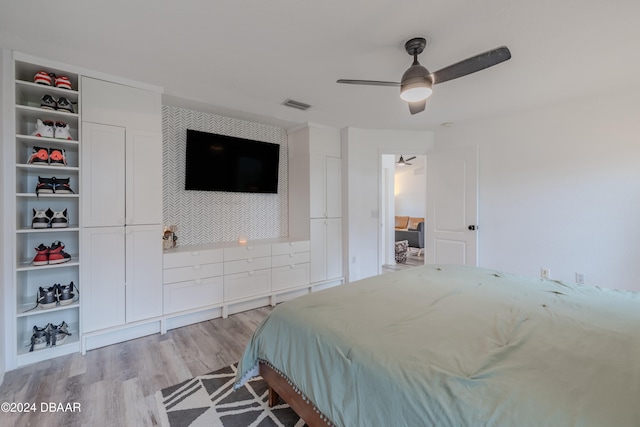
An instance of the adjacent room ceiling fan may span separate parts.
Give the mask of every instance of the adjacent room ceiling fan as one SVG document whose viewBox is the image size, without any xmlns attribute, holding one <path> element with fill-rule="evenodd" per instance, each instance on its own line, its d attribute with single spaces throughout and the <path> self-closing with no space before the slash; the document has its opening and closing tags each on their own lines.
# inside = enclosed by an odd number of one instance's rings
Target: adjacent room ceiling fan
<svg viewBox="0 0 640 427">
<path fill-rule="evenodd" d="M 408 162 L 416 158 L 416 156 L 413 156 L 405 160 L 402 155 L 401 155 L 398 162 L 396 162 L 396 165 L 401 166 L 410 165 L 412 164 Z"/>
<path fill-rule="evenodd" d="M 405 43 L 405 49 L 414 59 L 412 64 L 404 73 L 400 82 L 340 79 L 336 83 L 380 86 L 387 86 L 400 87 L 400 97 L 408 103 L 411 114 L 415 114 L 424 111 L 426 104 L 426 100 L 432 93 L 432 86 L 470 74 L 498 64 L 512 58 L 509 49 L 503 46 L 466 59 L 432 73 L 418 62 L 418 55 L 423 52 L 426 45 L 426 38 L 413 38 Z"/>
</svg>

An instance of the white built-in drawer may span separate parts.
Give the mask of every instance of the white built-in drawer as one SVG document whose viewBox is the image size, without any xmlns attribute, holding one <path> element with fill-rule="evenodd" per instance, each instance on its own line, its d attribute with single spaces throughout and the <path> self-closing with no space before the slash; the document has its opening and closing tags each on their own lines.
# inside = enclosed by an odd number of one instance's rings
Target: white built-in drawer
<svg viewBox="0 0 640 427">
<path fill-rule="evenodd" d="M 226 302 L 267 293 L 271 292 L 271 269 L 252 272 L 233 274 L 224 276 L 224 301 Z"/>
<path fill-rule="evenodd" d="M 279 255 L 293 253 L 304 252 L 308 252 L 310 249 L 310 241 L 293 241 L 291 242 L 277 243 L 272 245 L 272 255 Z"/>
<path fill-rule="evenodd" d="M 272 290 L 276 291 L 309 284 L 310 280 L 309 269 L 309 263 L 305 263 L 292 266 L 277 267 L 272 269 Z"/>
<path fill-rule="evenodd" d="M 300 252 L 298 253 L 292 253 L 274 256 L 272 258 L 272 267 L 278 267 L 285 266 L 294 265 L 302 263 L 308 263 L 310 260 L 310 256 L 309 252 Z"/>
<path fill-rule="evenodd" d="M 165 284 L 205 278 L 218 276 L 222 276 L 223 272 L 223 263 L 214 263 L 210 264 L 198 264 L 184 267 L 165 269 L 163 271 L 163 283 Z"/>
<path fill-rule="evenodd" d="M 205 250 L 170 252 L 165 252 L 163 255 L 163 269 L 172 268 L 222 262 L 223 260 L 223 249 L 205 249 Z"/>
<path fill-rule="evenodd" d="M 164 314 L 172 313 L 223 303 L 223 277 L 218 277 L 192 281 L 175 283 L 164 286 Z"/>
<path fill-rule="evenodd" d="M 271 245 L 265 244 L 255 246 L 248 244 L 248 245 L 229 248 L 224 248 L 224 261 L 231 261 L 251 258 L 255 258 L 269 256 L 271 255 Z"/>
<path fill-rule="evenodd" d="M 243 272 L 248 272 L 258 270 L 267 269 L 271 268 L 271 257 L 262 257 L 258 258 L 253 258 L 243 259 L 235 261 L 229 261 L 224 263 L 224 275 L 233 274 Z"/>
</svg>

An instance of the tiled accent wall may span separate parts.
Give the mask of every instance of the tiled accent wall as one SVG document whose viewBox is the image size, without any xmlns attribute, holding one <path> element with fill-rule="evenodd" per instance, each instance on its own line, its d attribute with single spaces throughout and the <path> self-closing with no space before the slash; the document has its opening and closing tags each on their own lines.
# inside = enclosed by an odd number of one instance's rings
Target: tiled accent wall
<svg viewBox="0 0 640 427">
<path fill-rule="evenodd" d="M 288 172 L 287 135 L 285 129 L 169 106 L 163 106 L 163 217 L 165 225 L 177 225 L 178 246 L 204 244 L 237 240 L 239 236 L 245 236 L 250 240 L 288 236 Z M 191 129 L 280 144 L 280 156 L 278 186 L 278 194 L 255 194 L 222 192 L 184 191 L 185 178 L 186 129 Z"/>
</svg>

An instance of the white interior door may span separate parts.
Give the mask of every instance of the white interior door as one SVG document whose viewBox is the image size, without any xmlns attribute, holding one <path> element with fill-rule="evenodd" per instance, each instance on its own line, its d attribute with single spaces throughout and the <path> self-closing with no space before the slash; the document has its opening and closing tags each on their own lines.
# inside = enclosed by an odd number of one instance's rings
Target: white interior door
<svg viewBox="0 0 640 427">
<path fill-rule="evenodd" d="M 427 154 L 427 210 L 425 252 L 426 262 L 432 264 L 451 264 L 477 266 L 477 211 L 478 153 L 477 146 L 439 151 Z"/>
</svg>

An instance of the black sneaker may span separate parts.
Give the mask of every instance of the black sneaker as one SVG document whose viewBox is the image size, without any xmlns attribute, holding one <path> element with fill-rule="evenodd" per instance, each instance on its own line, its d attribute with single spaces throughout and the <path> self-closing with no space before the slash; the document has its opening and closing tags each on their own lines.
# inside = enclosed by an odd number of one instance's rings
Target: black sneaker
<svg viewBox="0 0 640 427">
<path fill-rule="evenodd" d="M 55 346 L 58 344 L 63 344 L 65 341 L 67 336 L 73 335 L 68 331 L 68 324 L 63 320 L 62 323 L 58 325 L 48 324 L 51 341 L 51 347 Z"/>
<path fill-rule="evenodd" d="M 58 284 L 47 288 L 39 287 L 37 303 L 41 308 L 46 309 L 54 308 L 57 304 L 58 300 L 59 289 Z"/>
<path fill-rule="evenodd" d="M 65 150 L 60 148 L 49 148 L 49 166 L 67 166 Z"/>
<path fill-rule="evenodd" d="M 74 194 L 74 192 L 71 188 L 69 184 L 70 178 L 59 178 L 53 177 L 51 183 L 52 181 L 53 192 L 57 194 Z"/>
<path fill-rule="evenodd" d="M 75 288 L 79 295 L 79 289 L 75 286 L 74 282 L 71 282 L 67 285 L 58 285 L 58 300 L 61 305 L 68 305 L 74 302 L 74 296 L 73 289 Z"/>
<path fill-rule="evenodd" d="M 39 176 L 35 191 L 37 196 L 40 194 L 54 194 L 54 182 L 55 178 L 44 178 Z"/>
<path fill-rule="evenodd" d="M 50 224 L 50 219 L 51 217 L 47 214 L 51 209 L 43 210 L 37 210 L 33 207 L 32 228 L 37 229 L 48 228 Z"/>
<path fill-rule="evenodd" d="M 52 211 L 51 209 L 47 209 L 47 214 L 50 219 L 50 228 L 67 228 L 68 224 L 67 209 L 59 212 Z"/>
<path fill-rule="evenodd" d="M 49 165 L 49 149 L 40 147 L 33 146 L 32 153 L 28 159 L 26 164 L 32 164 Z"/>
<path fill-rule="evenodd" d="M 34 349 L 41 349 L 50 346 L 50 323 L 44 327 L 40 328 L 36 326 L 33 327 L 33 334 L 31 340 L 30 352 L 34 351 Z"/>
<path fill-rule="evenodd" d="M 58 109 L 58 104 L 56 100 L 51 95 L 45 94 L 41 99 L 41 103 L 40 107 L 45 109 L 54 110 Z"/>
<path fill-rule="evenodd" d="M 60 110 L 64 110 L 69 112 L 74 114 L 74 110 L 73 105 L 68 99 L 64 97 L 60 97 L 57 102 L 57 106 L 56 109 Z"/>
</svg>

